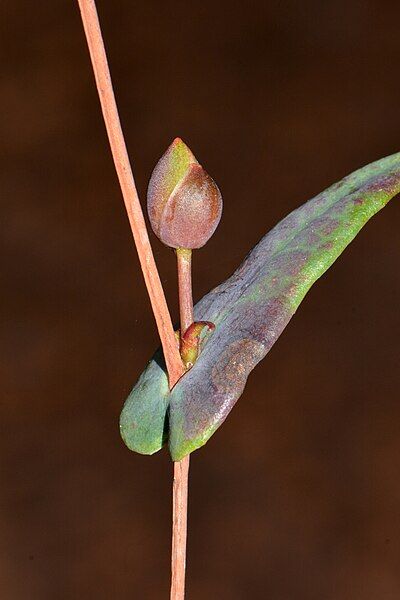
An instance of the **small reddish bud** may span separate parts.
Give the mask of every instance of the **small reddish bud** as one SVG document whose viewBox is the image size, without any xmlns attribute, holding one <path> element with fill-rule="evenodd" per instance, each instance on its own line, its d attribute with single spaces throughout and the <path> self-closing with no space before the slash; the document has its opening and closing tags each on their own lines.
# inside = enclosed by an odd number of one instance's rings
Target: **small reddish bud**
<svg viewBox="0 0 400 600">
<path fill-rule="evenodd" d="M 154 169 L 149 184 L 147 198 L 148 211 L 150 222 L 155 233 L 164 244 L 174 248 L 184 248 L 193 249 L 202 247 L 208 240 L 214 232 L 220 220 L 222 211 L 222 199 L 219 189 L 213 180 L 203 169 L 187 146 L 180 138 L 176 138 L 161 158 Z"/>
<path fill-rule="evenodd" d="M 206 328 L 210 331 L 215 331 L 215 324 L 208 321 L 193 322 L 180 338 L 180 352 L 182 360 L 187 370 L 192 367 L 198 357 L 201 333 Z"/>
</svg>

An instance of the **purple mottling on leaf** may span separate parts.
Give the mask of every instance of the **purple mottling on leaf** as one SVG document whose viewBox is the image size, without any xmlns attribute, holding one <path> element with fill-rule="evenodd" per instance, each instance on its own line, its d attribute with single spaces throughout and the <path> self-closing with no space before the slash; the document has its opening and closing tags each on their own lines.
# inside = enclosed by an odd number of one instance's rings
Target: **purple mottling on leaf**
<svg viewBox="0 0 400 600">
<path fill-rule="evenodd" d="M 287 325 L 311 285 L 330 267 L 367 221 L 400 191 L 400 153 L 386 158 L 353 173 L 292 213 L 282 221 L 259 242 L 232 276 L 205 296 L 195 307 L 195 320 L 215 322 L 216 330 L 205 336 L 200 354 L 194 367 L 183 376 L 169 394 L 167 386 L 167 378 L 158 361 L 152 360 L 126 402 L 121 417 L 121 430 L 124 440 L 131 449 L 150 454 L 160 448 L 167 433 L 172 460 L 177 460 L 203 445 L 223 422 L 242 393 L 250 372 L 271 348 Z M 129 430 L 129 422 L 140 422 L 140 418 L 145 418 L 147 423 L 154 419 L 154 429 Z M 168 411 L 168 422 L 164 419 Z"/>
</svg>

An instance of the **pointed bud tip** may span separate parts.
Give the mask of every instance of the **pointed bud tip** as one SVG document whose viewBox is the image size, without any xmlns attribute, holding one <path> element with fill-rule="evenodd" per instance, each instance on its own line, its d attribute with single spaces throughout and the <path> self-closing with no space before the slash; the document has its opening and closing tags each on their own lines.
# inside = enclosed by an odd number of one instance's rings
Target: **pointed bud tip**
<svg viewBox="0 0 400 600">
<path fill-rule="evenodd" d="M 182 138 L 178 136 L 174 138 L 170 145 L 171 148 L 171 146 L 173 147 L 180 146 L 190 151 L 191 153 L 189 146 L 184 142 Z"/>
<path fill-rule="evenodd" d="M 190 163 L 199 164 L 193 153 L 185 142 L 180 137 L 176 137 L 169 146 L 163 156 L 170 156 L 170 161 L 184 161 L 185 163 L 192 164 Z"/>
</svg>

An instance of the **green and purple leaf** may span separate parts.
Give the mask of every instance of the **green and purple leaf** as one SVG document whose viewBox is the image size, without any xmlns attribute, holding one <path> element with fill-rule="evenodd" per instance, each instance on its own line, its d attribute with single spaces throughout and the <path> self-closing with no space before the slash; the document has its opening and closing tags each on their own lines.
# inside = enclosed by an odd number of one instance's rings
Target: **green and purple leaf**
<svg viewBox="0 0 400 600">
<path fill-rule="evenodd" d="M 170 393 L 164 366 L 159 354 L 152 359 L 128 398 L 122 411 L 120 424 L 122 437 L 129 448 L 144 454 L 152 454 L 168 442 L 172 460 L 179 460 L 205 443 L 223 422 L 242 393 L 249 373 L 268 352 L 290 320 L 310 287 L 332 264 L 370 218 L 400 191 L 400 152 L 371 164 L 355 172 L 309 201 L 286 217 L 256 245 L 239 268 L 229 279 L 206 295 L 195 307 L 195 321 L 210 321 L 216 325 L 215 331 L 206 334 L 203 340 L 200 354 L 194 367 L 186 373 Z"/>
</svg>

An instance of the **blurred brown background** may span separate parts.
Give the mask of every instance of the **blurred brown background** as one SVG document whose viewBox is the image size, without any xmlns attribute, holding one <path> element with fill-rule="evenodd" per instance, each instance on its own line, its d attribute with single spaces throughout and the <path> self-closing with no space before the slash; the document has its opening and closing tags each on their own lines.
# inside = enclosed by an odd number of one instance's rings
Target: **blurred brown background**
<svg viewBox="0 0 400 600">
<path fill-rule="evenodd" d="M 119 437 L 118 418 L 122 403 L 158 342 L 107 143 L 76 2 L 75 1 L 1 2 L 1 276 L 0 597 L 5 600 L 160 599 L 169 598 L 170 513 L 171 464 L 165 451 L 151 458 L 129 453 Z M 253 373 L 241 401 L 206 447 L 192 456 L 187 599 L 352 600 L 396 600 L 400 597 L 399 276 L 399 205 L 395 200 L 366 227 L 357 240 L 314 288 L 266 360 Z M 399 2 L 350 0 L 291 2 L 143 2 L 99 0 L 98 4 L 127 141 L 142 199 L 154 164 L 174 136 L 181 135 L 220 186 L 225 202 L 223 221 L 211 242 L 195 256 L 195 299 L 228 276 L 262 235 L 292 209 L 356 168 L 400 149 Z M 152 238 L 173 314 L 177 318 L 174 256 Z"/>
</svg>

